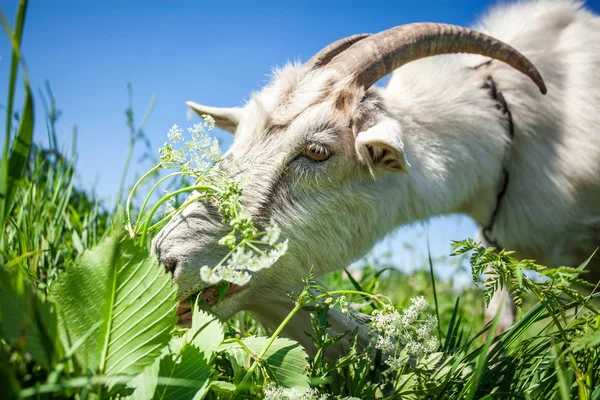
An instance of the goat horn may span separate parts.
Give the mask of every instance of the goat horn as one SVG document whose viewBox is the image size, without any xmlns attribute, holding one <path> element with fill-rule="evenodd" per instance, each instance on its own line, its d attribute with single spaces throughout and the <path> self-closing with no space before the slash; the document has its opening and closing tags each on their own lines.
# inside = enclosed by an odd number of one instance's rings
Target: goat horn
<svg viewBox="0 0 600 400">
<path fill-rule="evenodd" d="M 540 74 L 536 68 L 526 57 L 510 46 L 498 40 L 484 34 L 465 28 L 452 25 L 432 23 L 415 23 L 395 27 L 371 36 L 355 44 L 351 48 L 336 56 L 331 62 L 328 67 L 339 69 L 344 74 L 355 74 L 355 83 L 365 87 L 369 87 L 389 73 L 407 63 L 423 58 L 436 55 L 454 53 L 467 53 L 478 54 L 496 59 L 504 62 L 528 76 L 539 88 L 542 94 L 546 93 L 546 87 Z"/>
<path fill-rule="evenodd" d="M 350 47 L 355 43 L 371 35 L 369 34 L 357 34 L 336 41 L 327 46 L 320 51 L 311 58 L 306 64 L 308 66 L 312 69 L 315 68 L 319 68 L 327 64 L 336 56 Z"/>
</svg>

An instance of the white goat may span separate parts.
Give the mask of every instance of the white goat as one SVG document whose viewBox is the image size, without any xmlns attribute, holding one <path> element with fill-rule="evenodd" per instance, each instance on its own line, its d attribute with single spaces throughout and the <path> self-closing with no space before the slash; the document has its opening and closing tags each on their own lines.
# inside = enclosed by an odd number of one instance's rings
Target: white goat
<svg viewBox="0 0 600 400">
<path fill-rule="evenodd" d="M 216 108 L 188 103 L 197 113 L 213 115 L 218 126 L 235 133 L 235 141 L 219 166 L 244 181 L 244 205 L 259 224 L 274 218 L 290 242 L 288 253 L 271 268 L 256 275 L 249 284 L 215 308 L 225 318 L 242 309 L 252 312 L 268 327 L 277 326 L 293 305 L 284 293 L 306 276 L 311 264 L 319 275 L 346 265 L 365 254 L 379 239 L 398 226 L 442 214 L 462 213 L 471 216 L 484 230 L 484 236 L 492 243 L 517 251 L 517 257 L 532 258 L 550 266 L 579 264 L 600 244 L 600 26 L 600 18 L 585 10 L 581 3 L 565 0 L 542 0 L 497 7 L 476 28 L 514 47 L 462 28 L 433 24 L 405 25 L 374 35 L 357 35 L 331 44 L 304 65 L 289 65 L 276 72 L 273 81 L 241 108 Z M 155 239 L 155 247 L 178 284 L 181 300 L 207 289 L 198 272 L 201 266 L 218 262 L 227 250 L 216 243 L 226 230 L 212 205 L 197 202 L 176 216 Z M 310 348 L 308 315 L 300 315 L 288 326 L 287 334 Z M 385 89 L 372 86 L 380 78 L 395 71 Z M 333 327 L 343 331 L 345 321 L 334 313 Z M 462 52 L 480 55 L 453 55 L 425 58 L 433 55 Z M 546 97 L 544 83 L 533 64 L 537 66 L 549 89 Z"/>
</svg>

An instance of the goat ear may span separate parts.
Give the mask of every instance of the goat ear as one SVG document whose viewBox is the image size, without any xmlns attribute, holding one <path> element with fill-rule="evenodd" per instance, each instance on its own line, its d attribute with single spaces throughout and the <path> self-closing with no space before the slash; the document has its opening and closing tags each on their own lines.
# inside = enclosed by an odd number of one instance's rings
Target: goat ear
<svg viewBox="0 0 600 400">
<path fill-rule="evenodd" d="M 401 139 L 402 130 L 399 122 L 392 118 L 385 116 L 379 122 L 367 129 L 356 134 L 355 146 L 359 160 L 367 164 L 372 174 L 375 167 L 398 173 L 407 174 L 410 166 L 406 159 L 404 149 L 404 144 Z"/>
<path fill-rule="evenodd" d="M 212 107 L 203 105 L 190 101 L 186 102 L 186 104 L 199 115 L 210 115 L 215 121 L 215 125 L 221 129 L 225 130 L 232 133 L 235 133 L 240 120 L 244 112 L 243 108 L 235 107 L 231 107 L 227 108 L 223 107 Z"/>
</svg>

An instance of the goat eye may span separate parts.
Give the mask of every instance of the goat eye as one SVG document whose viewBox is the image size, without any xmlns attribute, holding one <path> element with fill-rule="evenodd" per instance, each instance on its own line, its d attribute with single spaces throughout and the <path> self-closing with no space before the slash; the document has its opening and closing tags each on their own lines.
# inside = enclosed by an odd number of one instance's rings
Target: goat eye
<svg viewBox="0 0 600 400">
<path fill-rule="evenodd" d="M 302 154 L 313 161 L 324 161 L 328 159 L 331 155 L 331 151 L 325 147 L 321 145 L 313 143 L 307 146 Z"/>
</svg>

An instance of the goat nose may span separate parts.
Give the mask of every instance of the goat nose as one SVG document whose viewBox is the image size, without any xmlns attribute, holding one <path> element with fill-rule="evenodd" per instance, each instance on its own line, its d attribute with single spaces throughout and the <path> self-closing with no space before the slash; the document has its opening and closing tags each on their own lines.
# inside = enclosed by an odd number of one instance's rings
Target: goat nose
<svg viewBox="0 0 600 400">
<path fill-rule="evenodd" d="M 171 257 L 167 257 L 167 258 L 161 260 L 164 266 L 166 271 L 171 273 L 172 274 L 174 273 L 176 269 L 178 264 L 178 260 L 175 258 Z"/>
</svg>

